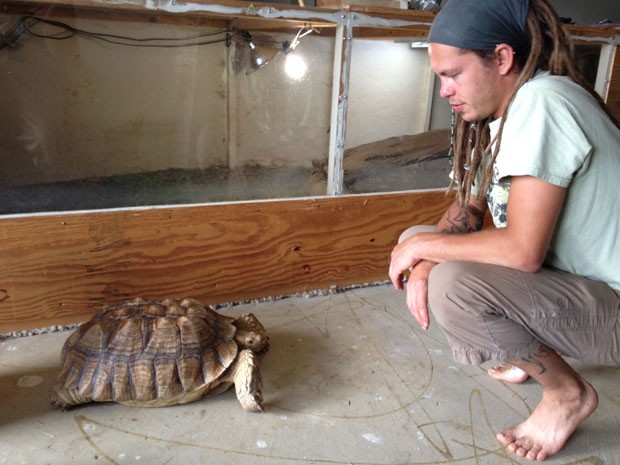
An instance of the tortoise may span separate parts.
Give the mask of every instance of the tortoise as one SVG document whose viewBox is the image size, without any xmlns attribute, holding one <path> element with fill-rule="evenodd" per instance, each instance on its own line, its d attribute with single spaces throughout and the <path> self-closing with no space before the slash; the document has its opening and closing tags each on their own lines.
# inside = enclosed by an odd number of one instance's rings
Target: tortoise
<svg viewBox="0 0 620 465">
<path fill-rule="evenodd" d="M 238 400 L 246 411 L 263 411 L 262 380 L 259 368 L 259 355 L 269 350 L 269 339 L 263 326 L 251 312 L 236 318 L 223 315 L 193 299 L 152 301 L 137 298 L 114 306 L 106 306 L 89 321 L 78 327 L 67 339 L 61 353 L 61 370 L 58 375 L 58 381 L 50 395 L 52 405 L 61 408 L 92 402 L 114 402 L 137 407 L 159 407 L 190 402 L 227 391 L 234 383 Z"/>
</svg>

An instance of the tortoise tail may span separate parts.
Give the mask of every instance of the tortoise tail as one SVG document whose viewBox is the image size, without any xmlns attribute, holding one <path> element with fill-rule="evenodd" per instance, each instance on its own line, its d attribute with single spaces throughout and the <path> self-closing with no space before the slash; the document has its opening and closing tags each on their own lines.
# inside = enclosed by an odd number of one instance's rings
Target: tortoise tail
<svg viewBox="0 0 620 465">
<path fill-rule="evenodd" d="M 76 405 L 86 403 L 92 402 L 92 399 L 83 397 L 77 390 L 69 390 L 61 384 L 54 387 L 52 391 L 49 391 L 49 399 L 52 406 L 56 408 L 65 410 Z"/>
</svg>

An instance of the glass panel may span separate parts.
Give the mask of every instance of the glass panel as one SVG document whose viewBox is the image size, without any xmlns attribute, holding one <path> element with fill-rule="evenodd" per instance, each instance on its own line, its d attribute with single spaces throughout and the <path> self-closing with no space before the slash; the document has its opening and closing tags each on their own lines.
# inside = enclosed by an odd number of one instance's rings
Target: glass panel
<svg viewBox="0 0 620 465">
<path fill-rule="evenodd" d="M 231 74 L 229 91 L 230 139 L 235 142 L 230 144 L 229 161 L 231 175 L 229 188 L 239 191 L 230 193 L 229 198 L 269 198 L 325 195 L 327 191 L 327 180 L 322 176 L 317 176 L 315 167 L 326 165 L 329 149 L 329 139 L 334 38 L 311 33 L 303 37 L 293 53 L 277 53 L 274 58 L 269 58 L 274 54 L 273 43 L 279 48 L 284 41 L 292 41 L 292 35 L 270 35 L 254 32 L 253 36 L 268 63 L 264 67 L 252 72 L 252 64 L 244 64 L 252 58 L 246 54 L 248 48 L 242 45 L 235 61 L 241 69 Z"/>
<path fill-rule="evenodd" d="M 293 52 L 285 55 L 283 45 L 293 35 L 228 31 L 223 20 L 220 27 L 170 25 L 67 18 L 44 18 L 46 23 L 30 18 L 18 26 L 18 16 L 0 16 L 0 26 L 14 32 L 15 46 L 0 49 L 0 80 L 3 123 L 0 127 L 0 214 L 194 203 L 322 195 L 327 192 L 326 181 L 313 175 L 314 165 L 326 163 L 329 141 L 331 85 L 334 39 L 310 32 Z M 293 55 L 305 59 L 306 75 L 291 77 L 285 73 L 285 64 Z M 270 61 L 260 69 L 254 70 L 250 38 Z"/>
<path fill-rule="evenodd" d="M 450 166 L 448 159 L 450 111 L 448 104 L 436 95 L 439 90 L 430 66 L 427 47 L 407 41 L 354 39 L 352 47 L 350 86 L 344 161 L 344 193 L 360 193 L 394 191 L 448 187 Z"/>
</svg>

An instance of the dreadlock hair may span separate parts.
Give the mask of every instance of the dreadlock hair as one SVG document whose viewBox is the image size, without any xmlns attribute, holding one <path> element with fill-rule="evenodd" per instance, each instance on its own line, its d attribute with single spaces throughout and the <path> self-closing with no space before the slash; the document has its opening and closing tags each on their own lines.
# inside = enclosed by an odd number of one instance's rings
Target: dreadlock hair
<svg viewBox="0 0 620 465">
<path fill-rule="evenodd" d="M 587 90 L 597 101 L 616 126 L 620 128 L 620 123 L 612 114 L 603 100 L 586 80 L 573 61 L 573 45 L 555 11 L 545 0 L 530 0 L 527 22 L 530 45 L 529 50 L 515 50 L 515 64 L 521 71 L 507 108 L 501 118 L 497 134 L 493 141 L 490 140 L 489 123 L 493 120 L 492 116 L 474 123 L 465 121 L 458 115 L 455 120 L 452 135 L 451 148 L 453 155 L 453 177 L 448 189 L 449 193 L 456 187 L 458 204 L 463 208 L 467 206 L 478 170 L 482 164 L 483 172 L 482 181 L 477 194 L 478 200 L 483 200 L 491 182 L 494 164 L 500 148 L 503 129 L 511 102 L 519 89 L 532 78 L 538 69 L 548 71 L 552 75 L 567 76 Z M 472 50 L 483 60 L 493 60 L 494 51 Z"/>
</svg>

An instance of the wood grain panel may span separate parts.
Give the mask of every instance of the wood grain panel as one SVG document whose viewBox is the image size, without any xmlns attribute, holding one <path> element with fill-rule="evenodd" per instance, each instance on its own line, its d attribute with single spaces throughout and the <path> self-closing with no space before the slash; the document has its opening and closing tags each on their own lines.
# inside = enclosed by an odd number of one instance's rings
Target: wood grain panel
<svg viewBox="0 0 620 465">
<path fill-rule="evenodd" d="M 436 223 L 450 201 L 442 191 L 430 192 L 246 203 L 17 217 L 0 219 L 0 332 L 82 321 L 100 309 L 104 303 L 111 304 L 139 295 L 148 298 L 192 296 L 209 304 L 288 294 L 322 288 L 385 280 L 390 253 L 399 232 L 412 223 Z"/>
</svg>

